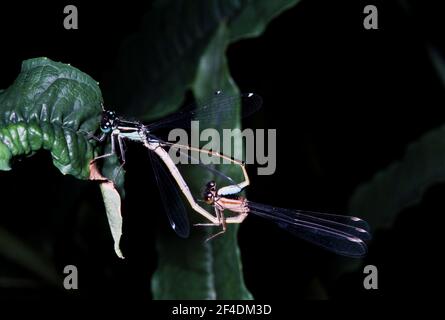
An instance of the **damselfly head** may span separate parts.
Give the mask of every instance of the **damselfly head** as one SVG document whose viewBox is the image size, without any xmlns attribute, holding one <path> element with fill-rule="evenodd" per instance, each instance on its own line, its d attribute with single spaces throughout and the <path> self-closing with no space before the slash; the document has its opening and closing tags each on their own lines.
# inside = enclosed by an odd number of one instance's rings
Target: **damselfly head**
<svg viewBox="0 0 445 320">
<path fill-rule="evenodd" d="M 104 110 L 102 114 L 102 118 L 100 126 L 101 131 L 105 133 L 107 133 L 111 131 L 115 126 L 117 123 L 117 116 L 115 112 L 114 111 Z"/>
</svg>

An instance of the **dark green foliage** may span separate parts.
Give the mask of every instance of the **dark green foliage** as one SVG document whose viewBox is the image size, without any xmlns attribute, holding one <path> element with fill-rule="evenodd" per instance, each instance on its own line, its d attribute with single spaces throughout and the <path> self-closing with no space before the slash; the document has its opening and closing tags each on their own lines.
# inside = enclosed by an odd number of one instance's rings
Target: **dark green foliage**
<svg viewBox="0 0 445 320">
<path fill-rule="evenodd" d="M 10 87 L 0 93 L 0 170 L 11 170 L 10 161 L 13 156 L 28 156 L 41 149 L 50 150 L 54 165 L 64 174 L 70 174 L 81 179 L 87 179 L 89 174 L 89 163 L 93 156 L 93 144 L 88 140 L 87 133 L 92 133 L 97 130 L 100 116 L 102 99 L 98 85 L 92 78 L 75 68 L 65 64 L 52 61 L 46 58 L 37 58 L 23 62 L 21 73 Z"/>
</svg>

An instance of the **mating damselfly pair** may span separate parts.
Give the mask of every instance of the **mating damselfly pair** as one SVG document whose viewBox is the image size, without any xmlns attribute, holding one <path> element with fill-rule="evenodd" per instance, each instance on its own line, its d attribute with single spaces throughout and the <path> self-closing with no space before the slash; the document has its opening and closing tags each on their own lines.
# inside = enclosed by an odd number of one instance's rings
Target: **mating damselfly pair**
<svg viewBox="0 0 445 320">
<path fill-rule="evenodd" d="M 191 106 L 158 121 L 146 125 L 136 121 L 132 121 L 119 117 L 114 111 L 104 110 L 100 126 L 102 133 L 96 140 L 103 141 L 109 136 L 111 140 L 111 152 L 97 157 L 92 161 L 118 154 L 123 166 L 126 160 L 125 156 L 124 141 L 130 140 L 142 143 L 148 150 L 164 207 L 173 230 L 181 237 L 186 238 L 190 232 L 190 224 L 186 208 L 181 198 L 180 191 L 193 209 L 207 220 L 195 226 L 218 226 L 222 228 L 207 240 L 225 232 L 227 224 L 241 223 L 250 213 L 271 220 L 284 229 L 301 238 L 338 254 L 353 257 L 362 257 L 367 251 L 366 241 L 370 240 L 369 227 L 365 221 L 355 217 L 279 208 L 250 201 L 239 195 L 250 183 L 244 162 L 225 155 L 216 151 L 165 141 L 155 134 L 159 130 L 167 128 L 185 128 L 190 126 L 191 121 L 198 121 L 206 123 L 223 122 L 237 116 L 235 105 L 241 103 L 241 116 L 245 117 L 257 111 L 262 105 L 261 96 L 251 93 L 234 96 L 228 96 L 218 91 L 214 97 L 203 103 Z M 221 158 L 240 168 L 243 172 L 244 180 L 238 183 L 218 170 L 208 166 L 201 166 L 224 178 L 228 184 L 218 189 L 214 181 L 206 182 L 204 193 L 198 197 L 194 196 L 182 174 L 168 152 L 171 148 L 188 157 L 190 151 Z M 213 215 L 199 203 L 205 203 L 213 207 Z M 229 216 L 224 215 L 228 210 Z"/>
</svg>

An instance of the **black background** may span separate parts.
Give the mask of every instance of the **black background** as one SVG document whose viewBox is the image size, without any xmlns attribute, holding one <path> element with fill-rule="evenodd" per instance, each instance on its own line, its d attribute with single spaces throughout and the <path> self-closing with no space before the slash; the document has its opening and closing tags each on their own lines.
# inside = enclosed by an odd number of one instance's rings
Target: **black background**
<svg viewBox="0 0 445 320">
<path fill-rule="evenodd" d="M 249 199 L 284 207 L 333 212 L 347 212 L 348 200 L 357 186 L 402 156 L 407 145 L 428 130 L 444 123 L 443 103 L 445 98 L 442 84 L 428 54 L 426 41 L 443 48 L 434 23 L 440 20 L 439 9 L 417 3 L 413 16 L 407 16 L 397 1 L 327 1 L 304 1 L 272 22 L 261 37 L 236 43 L 227 50 L 231 72 L 243 92 L 254 91 L 264 98 L 264 107 L 256 116 L 245 121 L 245 126 L 277 129 L 277 172 L 271 176 L 253 176 Z M 107 296 L 150 297 L 150 277 L 156 266 L 156 252 L 154 248 L 154 228 L 166 222 L 165 217 L 152 212 L 161 212 L 145 151 L 133 145 L 128 152 L 123 249 L 129 259 L 117 262 L 112 251 L 98 187 L 62 175 L 52 166 L 49 154 L 42 152 L 31 158 L 16 162 L 12 172 L 0 172 L 2 205 L 0 224 L 26 240 L 51 239 L 55 246 L 57 265 L 61 268 L 68 263 L 76 264 L 83 273 L 80 294 L 89 297 Z M 329 278 L 329 264 L 335 258 L 332 254 L 300 241 L 264 221 L 249 218 L 240 229 L 239 238 L 246 283 L 256 298 L 267 299 L 321 298 L 327 293 L 331 298 L 387 298 L 424 296 L 440 280 L 439 245 L 444 188 L 439 185 L 427 191 L 422 203 L 401 213 L 391 229 L 377 231 L 363 264 L 375 264 L 379 269 L 379 290 L 364 291 L 361 271 L 345 275 L 335 281 Z M 73 65 L 99 81 L 106 97 L 106 83 L 123 39 L 137 30 L 144 12 L 150 8 L 150 3 L 135 2 L 131 4 L 97 4 L 75 3 L 79 11 L 79 30 L 66 31 L 63 27 L 63 3 L 51 5 L 17 3 L 0 9 L 1 47 L 0 88 L 7 88 L 19 73 L 21 61 L 33 57 L 44 56 Z M 63 192 L 74 193 L 81 184 L 85 200 L 96 207 L 93 225 L 78 225 L 77 212 L 63 197 Z M 48 298 L 67 294 L 38 286 L 34 288 L 0 287 L 0 296 L 33 297 Z M 362 27 L 365 4 L 376 4 L 379 10 L 379 30 L 366 30 Z M 80 238 L 88 247 L 88 256 L 77 256 L 79 239 L 67 237 L 74 228 L 81 228 Z M 26 278 L 27 271 L 0 258 L 4 271 Z M 146 200 L 152 194 L 150 206 L 160 209 L 148 212 Z"/>
</svg>

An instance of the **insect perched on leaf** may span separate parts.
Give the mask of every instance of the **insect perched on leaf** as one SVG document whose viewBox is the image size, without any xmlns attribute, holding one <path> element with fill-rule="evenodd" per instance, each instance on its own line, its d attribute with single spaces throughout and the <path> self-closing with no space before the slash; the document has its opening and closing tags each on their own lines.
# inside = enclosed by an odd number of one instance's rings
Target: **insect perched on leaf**
<svg viewBox="0 0 445 320">
<path fill-rule="evenodd" d="M 145 125 L 137 121 L 131 121 L 120 118 L 115 112 L 108 110 L 103 111 L 100 127 L 102 134 L 98 137 L 93 138 L 102 143 L 109 136 L 111 140 L 111 152 L 97 157 L 93 161 L 111 156 L 119 153 L 122 166 L 126 163 L 124 141 L 129 140 L 142 143 L 148 150 L 164 207 L 172 227 L 177 234 L 182 237 L 189 237 L 190 225 L 186 209 L 181 199 L 178 187 L 192 208 L 207 219 L 216 223 L 217 219 L 199 204 L 193 196 L 186 182 L 168 153 L 167 148 L 173 148 L 182 152 L 186 150 L 208 154 L 225 159 L 242 167 L 246 180 L 238 184 L 234 182 L 230 187 L 241 191 L 249 182 L 243 163 L 214 151 L 166 142 L 153 133 L 164 128 L 189 127 L 192 120 L 206 122 L 217 118 L 222 122 L 230 120 L 237 115 L 237 108 L 233 108 L 237 103 L 242 103 L 242 116 L 248 116 L 260 108 L 263 100 L 258 95 L 251 93 L 233 96 L 226 96 L 219 90 L 215 96 L 206 102 L 191 106 L 185 110 L 173 114 L 156 122 Z"/>
</svg>

